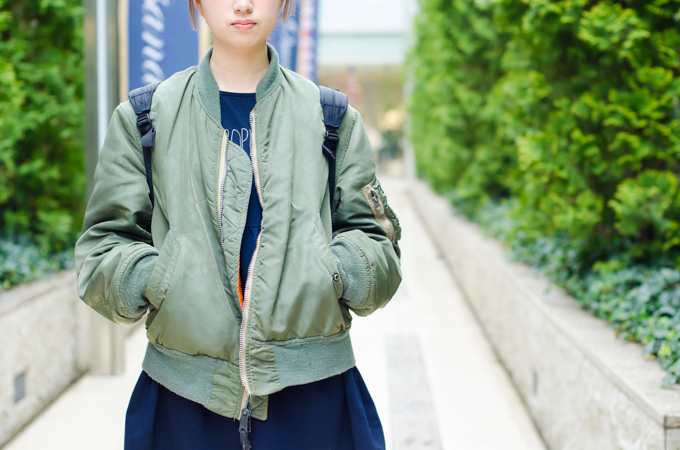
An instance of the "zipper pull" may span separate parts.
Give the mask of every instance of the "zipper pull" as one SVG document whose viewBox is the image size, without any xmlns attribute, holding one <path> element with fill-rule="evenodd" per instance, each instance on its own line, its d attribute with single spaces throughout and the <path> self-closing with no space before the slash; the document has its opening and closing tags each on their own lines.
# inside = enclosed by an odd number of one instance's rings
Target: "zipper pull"
<svg viewBox="0 0 680 450">
<path fill-rule="evenodd" d="M 250 450 L 251 446 L 247 435 L 251 430 L 251 410 L 246 406 L 242 409 L 239 427 L 240 438 L 243 450 Z"/>
</svg>

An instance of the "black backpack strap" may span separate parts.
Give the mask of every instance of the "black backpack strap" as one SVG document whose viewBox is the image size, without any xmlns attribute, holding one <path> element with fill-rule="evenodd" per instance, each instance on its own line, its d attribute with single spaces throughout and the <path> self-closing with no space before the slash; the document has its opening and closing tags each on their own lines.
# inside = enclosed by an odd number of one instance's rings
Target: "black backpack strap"
<svg viewBox="0 0 680 450">
<path fill-rule="evenodd" d="M 151 121 L 149 114 L 153 95 L 159 83 L 153 83 L 133 90 L 129 93 L 128 97 L 132 105 L 137 116 L 137 126 L 140 130 L 147 182 L 149 189 L 149 196 L 153 209 L 154 203 L 154 195 L 152 178 L 151 159 L 151 151 L 155 143 L 155 129 Z"/>
<path fill-rule="evenodd" d="M 348 106 L 348 99 L 347 95 L 335 89 L 331 89 L 323 86 L 319 86 L 320 92 L 320 100 L 323 112 L 326 129 L 325 140 L 321 148 L 329 163 L 329 185 L 331 210 L 333 209 L 336 169 L 336 151 L 339 141 L 338 129 Z"/>
</svg>

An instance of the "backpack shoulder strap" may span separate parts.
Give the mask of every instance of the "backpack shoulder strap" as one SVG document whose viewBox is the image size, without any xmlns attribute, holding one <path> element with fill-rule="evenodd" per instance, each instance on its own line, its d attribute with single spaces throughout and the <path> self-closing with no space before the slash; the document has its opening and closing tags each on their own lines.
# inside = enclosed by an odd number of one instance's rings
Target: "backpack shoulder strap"
<svg viewBox="0 0 680 450">
<path fill-rule="evenodd" d="M 320 92 L 320 102 L 322 107 L 326 129 L 325 139 L 321 148 L 329 163 L 329 186 L 331 211 L 333 210 L 336 170 L 336 151 L 339 141 L 338 129 L 341 123 L 348 106 L 348 99 L 347 95 L 335 89 L 331 89 L 323 86 L 319 86 Z"/>
<path fill-rule="evenodd" d="M 155 129 L 151 121 L 149 114 L 153 95 L 159 83 L 154 83 L 133 90 L 127 95 L 137 116 L 137 126 L 140 131 L 145 167 L 147 182 L 149 189 L 149 196 L 153 209 L 154 203 L 154 196 L 151 165 L 151 151 L 154 146 L 155 140 Z"/>
</svg>

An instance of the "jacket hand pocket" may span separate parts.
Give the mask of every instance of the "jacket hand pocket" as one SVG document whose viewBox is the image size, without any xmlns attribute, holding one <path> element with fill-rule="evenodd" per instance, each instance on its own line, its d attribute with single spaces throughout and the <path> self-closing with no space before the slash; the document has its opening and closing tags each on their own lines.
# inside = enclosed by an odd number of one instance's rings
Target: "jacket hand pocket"
<svg viewBox="0 0 680 450">
<path fill-rule="evenodd" d="M 177 252 L 177 240 L 174 230 L 170 228 L 163 243 L 145 291 L 145 295 L 153 307 L 158 310 L 169 293 L 177 262 L 176 254 Z"/>
<path fill-rule="evenodd" d="M 322 259 L 330 275 L 330 279 L 332 280 L 337 299 L 341 298 L 344 288 L 336 261 L 330 249 L 330 245 L 325 236 L 326 235 L 320 215 L 317 215 L 314 228 L 316 234 L 320 245 L 319 246 L 321 253 Z"/>
</svg>

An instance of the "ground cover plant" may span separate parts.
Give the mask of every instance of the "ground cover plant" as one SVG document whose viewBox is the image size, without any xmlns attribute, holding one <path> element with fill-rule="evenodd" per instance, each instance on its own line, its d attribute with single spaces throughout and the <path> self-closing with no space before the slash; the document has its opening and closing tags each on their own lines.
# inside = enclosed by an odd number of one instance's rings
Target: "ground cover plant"
<svg viewBox="0 0 680 450">
<path fill-rule="evenodd" d="M 643 342 L 646 355 L 657 358 L 670 373 L 663 383 L 676 383 L 680 377 L 680 191 L 680 0 L 615 1 L 563 0 L 422 0 L 416 23 L 416 40 L 407 62 L 415 84 L 408 107 L 418 175 L 428 180 L 438 192 L 447 193 L 456 207 L 505 241 L 516 258 L 537 266 L 599 316 L 610 321 L 620 337 Z"/>
<path fill-rule="evenodd" d="M 74 268 L 74 254 L 70 248 L 64 250 L 47 253 L 41 250 L 39 245 L 24 235 L 18 235 L 11 238 L 5 237 L 0 237 L 0 292 L 16 285 L 47 277 L 56 272 L 61 270 Z"/>
</svg>

